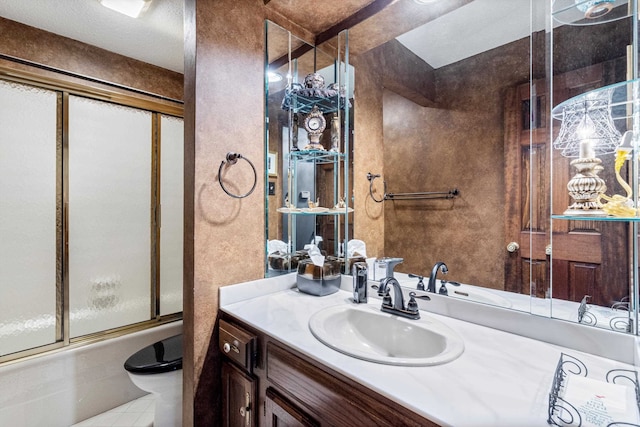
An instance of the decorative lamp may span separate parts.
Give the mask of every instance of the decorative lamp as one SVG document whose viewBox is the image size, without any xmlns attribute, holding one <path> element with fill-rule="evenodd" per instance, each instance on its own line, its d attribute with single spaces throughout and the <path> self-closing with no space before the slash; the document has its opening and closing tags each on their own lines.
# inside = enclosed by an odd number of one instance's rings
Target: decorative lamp
<svg viewBox="0 0 640 427">
<path fill-rule="evenodd" d="M 600 202 L 601 195 L 606 191 L 605 181 L 597 175 L 603 168 L 597 155 L 614 153 L 620 142 L 621 135 L 614 125 L 611 113 L 611 90 L 603 90 L 589 93 L 579 97 L 575 101 L 566 103 L 563 108 L 561 118 L 562 122 L 558 137 L 553 143 L 554 148 L 560 150 L 564 157 L 578 157 L 570 163 L 576 169 L 577 173 L 567 184 L 568 191 L 574 202 L 563 214 L 568 215 L 606 215 Z"/>
</svg>

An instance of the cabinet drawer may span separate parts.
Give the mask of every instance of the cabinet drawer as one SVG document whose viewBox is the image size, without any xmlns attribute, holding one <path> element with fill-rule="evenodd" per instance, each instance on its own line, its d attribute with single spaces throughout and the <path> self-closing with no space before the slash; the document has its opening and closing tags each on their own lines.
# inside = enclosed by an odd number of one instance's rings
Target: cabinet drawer
<svg viewBox="0 0 640 427">
<path fill-rule="evenodd" d="M 257 337 L 238 327 L 224 320 L 220 320 L 219 327 L 219 347 L 221 352 L 245 369 L 248 372 L 252 372 L 254 364 L 256 349 L 256 343 Z"/>
<path fill-rule="evenodd" d="M 382 396 L 375 395 L 364 387 L 354 382 L 347 382 L 340 379 L 269 341 L 267 345 L 267 379 L 280 390 L 285 391 L 294 399 L 316 414 L 321 419 L 332 425 L 344 427 L 381 426 L 400 425 L 404 426 L 427 427 L 438 426 L 418 416 L 411 417 L 406 408 Z M 385 370 L 381 369 L 382 376 Z"/>
</svg>

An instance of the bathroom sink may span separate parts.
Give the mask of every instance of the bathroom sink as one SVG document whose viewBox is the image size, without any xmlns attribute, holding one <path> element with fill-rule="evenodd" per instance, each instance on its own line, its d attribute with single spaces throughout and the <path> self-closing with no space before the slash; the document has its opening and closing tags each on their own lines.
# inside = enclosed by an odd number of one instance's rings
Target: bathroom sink
<svg viewBox="0 0 640 427">
<path fill-rule="evenodd" d="M 488 292 L 482 290 L 472 286 L 461 285 L 460 287 L 449 287 L 448 292 L 448 296 L 460 299 L 482 303 L 507 308 L 512 308 L 512 302 L 502 296 Z"/>
<path fill-rule="evenodd" d="M 430 366 L 449 362 L 460 356 L 464 350 L 464 345 L 460 336 L 450 328 L 442 323 L 423 314 L 421 319 L 412 320 L 381 312 L 379 305 L 361 304 L 363 305 L 339 305 L 326 308 L 314 313 L 308 322 L 312 333 L 319 341 L 333 349 L 356 358 L 383 364 L 409 366 Z"/>
</svg>

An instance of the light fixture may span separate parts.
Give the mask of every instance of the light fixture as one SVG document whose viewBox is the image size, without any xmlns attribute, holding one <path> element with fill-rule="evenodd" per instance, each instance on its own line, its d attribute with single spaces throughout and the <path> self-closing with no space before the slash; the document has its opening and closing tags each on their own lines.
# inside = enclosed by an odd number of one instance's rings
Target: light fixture
<svg viewBox="0 0 640 427">
<path fill-rule="evenodd" d="M 108 8 L 133 18 L 138 18 L 143 12 L 147 10 L 152 0 L 99 0 L 100 4 Z"/>
<path fill-rule="evenodd" d="M 614 153 L 620 143 L 621 135 L 614 125 L 611 113 L 611 90 L 605 90 L 587 93 L 563 105 L 561 118 L 562 122 L 558 137 L 553 143 L 554 148 L 560 150 L 563 157 L 578 157 L 570 163 L 578 171 L 566 186 L 574 202 L 563 214 L 568 215 L 606 215 L 599 200 L 606 189 L 605 181 L 597 175 L 603 168 L 597 155 Z"/>
<path fill-rule="evenodd" d="M 283 80 L 283 76 L 279 73 L 273 71 L 269 71 L 267 75 L 269 84 L 270 83 L 273 83 L 278 82 Z"/>
<path fill-rule="evenodd" d="M 613 8 L 613 3 L 615 3 L 615 0 L 575 0 L 576 7 L 582 12 L 584 13 L 584 17 L 588 19 L 594 19 L 599 18 L 605 15 L 610 12 Z"/>
</svg>

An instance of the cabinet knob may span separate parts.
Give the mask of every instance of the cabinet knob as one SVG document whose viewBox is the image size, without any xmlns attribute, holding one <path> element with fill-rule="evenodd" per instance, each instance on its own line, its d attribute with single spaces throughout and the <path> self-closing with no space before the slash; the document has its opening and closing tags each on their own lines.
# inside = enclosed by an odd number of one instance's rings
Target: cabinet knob
<svg viewBox="0 0 640 427">
<path fill-rule="evenodd" d="M 519 249 L 519 244 L 516 242 L 509 242 L 506 248 L 508 252 L 513 253 L 518 251 Z"/>
<path fill-rule="evenodd" d="M 231 349 L 231 347 L 229 343 L 225 342 L 223 346 L 223 350 L 225 353 L 229 353 Z"/>
</svg>

